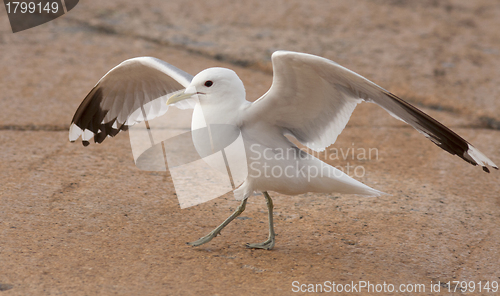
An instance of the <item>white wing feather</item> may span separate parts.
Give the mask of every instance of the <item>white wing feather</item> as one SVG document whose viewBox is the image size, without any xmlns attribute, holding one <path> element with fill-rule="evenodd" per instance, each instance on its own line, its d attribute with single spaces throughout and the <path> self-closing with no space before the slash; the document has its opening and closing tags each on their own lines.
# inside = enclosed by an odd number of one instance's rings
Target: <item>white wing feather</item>
<svg viewBox="0 0 500 296">
<path fill-rule="evenodd" d="M 145 120 L 150 120 L 166 113 L 168 109 L 166 102 L 169 96 L 176 92 L 181 91 L 189 85 L 193 76 L 161 60 L 150 57 L 139 57 L 124 61 L 105 74 L 88 94 L 74 115 L 70 128 L 69 137 L 70 141 L 76 141 L 81 135 L 84 145 L 88 145 L 90 139 L 94 138 L 94 141 L 100 143 L 108 136 L 114 136 L 121 130 L 126 130 L 130 126 Z M 193 108 L 195 104 L 194 98 L 177 103 L 175 106 L 182 109 Z"/>
<path fill-rule="evenodd" d="M 278 51 L 272 54 L 273 70 L 273 83 L 269 91 L 251 105 L 247 110 L 247 115 L 250 120 L 262 121 L 281 128 L 284 134 L 291 134 L 300 142 L 313 150 L 320 151 L 333 144 L 346 125 L 357 104 L 363 101 L 375 103 L 383 108 L 392 116 L 409 124 L 441 148 L 457 156 L 474 165 L 479 165 L 488 172 L 486 165 L 499 169 L 494 163 L 465 140 L 443 125 L 420 110 L 358 74 L 347 69 L 330 60 L 309 54 L 282 51 Z"/>
</svg>

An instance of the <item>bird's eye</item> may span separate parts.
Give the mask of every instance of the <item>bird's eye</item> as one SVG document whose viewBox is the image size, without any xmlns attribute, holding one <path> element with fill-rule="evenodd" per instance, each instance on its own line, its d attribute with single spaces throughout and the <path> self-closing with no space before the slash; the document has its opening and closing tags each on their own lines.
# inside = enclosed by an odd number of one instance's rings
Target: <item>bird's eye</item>
<svg viewBox="0 0 500 296">
<path fill-rule="evenodd" d="M 204 85 L 207 87 L 211 87 L 213 84 L 213 82 L 209 80 L 207 81 L 206 81 Z"/>
</svg>

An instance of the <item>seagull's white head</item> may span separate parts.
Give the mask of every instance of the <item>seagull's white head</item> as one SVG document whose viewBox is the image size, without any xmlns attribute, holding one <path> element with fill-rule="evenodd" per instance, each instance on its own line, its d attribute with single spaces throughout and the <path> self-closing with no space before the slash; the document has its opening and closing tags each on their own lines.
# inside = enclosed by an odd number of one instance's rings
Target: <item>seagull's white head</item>
<svg viewBox="0 0 500 296">
<path fill-rule="evenodd" d="M 167 100 L 167 105 L 172 104 L 191 97 L 197 94 L 200 103 L 209 104 L 227 104 L 231 102 L 235 102 L 240 103 L 245 100 L 245 89 L 243 83 L 234 71 L 224 68 L 209 68 L 198 73 L 193 79 L 190 84 L 183 93 L 174 95 Z"/>
</svg>

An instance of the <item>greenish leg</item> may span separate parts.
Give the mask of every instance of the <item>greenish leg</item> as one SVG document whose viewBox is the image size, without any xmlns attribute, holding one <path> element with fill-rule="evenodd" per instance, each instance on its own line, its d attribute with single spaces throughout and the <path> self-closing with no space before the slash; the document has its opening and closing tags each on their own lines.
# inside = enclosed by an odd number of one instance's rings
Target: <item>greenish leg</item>
<svg viewBox="0 0 500 296">
<path fill-rule="evenodd" d="M 194 246 L 198 246 L 206 243 L 210 241 L 215 237 L 220 234 L 221 230 L 244 211 L 246 206 L 247 200 L 248 199 L 244 199 L 235 211 L 224 222 L 205 236 L 193 242 L 186 243 L 189 245 Z"/>
<path fill-rule="evenodd" d="M 249 248 L 254 248 L 265 249 L 269 250 L 273 248 L 275 244 L 275 235 L 273 223 L 273 202 L 271 198 L 267 192 L 263 192 L 264 196 L 265 196 L 268 210 L 269 224 L 269 235 L 267 240 L 261 243 L 247 244 L 246 246 Z"/>
</svg>

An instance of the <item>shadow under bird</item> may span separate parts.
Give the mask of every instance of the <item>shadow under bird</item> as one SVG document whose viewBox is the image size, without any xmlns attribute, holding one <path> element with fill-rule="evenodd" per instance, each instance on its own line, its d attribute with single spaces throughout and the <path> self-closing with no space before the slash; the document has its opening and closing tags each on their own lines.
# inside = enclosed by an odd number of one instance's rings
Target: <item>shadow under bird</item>
<svg viewBox="0 0 500 296">
<path fill-rule="evenodd" d="M 308 54 L 285 51 L 278 51 L 272 54 L 273 82 L 268 92 L 254 102 L 247 102 L 243 83 L 234 71 L 223 68 L 209 68 L 193 76 L 161 60 L 150 57 L 142 57 L 126 60 L 104 75 L 85 98 L 75 113 L 70 127 L 69 138 L 72 142 L 81 137 L 83 145 L 87 146 L 92 138 L 99 143 L 138 122 L 164 115 L 167 111 L 166 104 L 193 108 L 192 130 L 199 126 L 224 124 L 238 127 L 243 137 L 248 165 L 254 173 L 249 172 L 245 180 L 233 191 L 236 199 L 241 201 L 240 207 L 220 225 L 204 237 L 188 244 L 198 246 L 208 242 L 218 235 L 224 227 L 244 211 L 249 196 L 256 192 L 262 192 L 267 202 L 269 222 L 269 236 L 265 242 L 246 245 L 251 248 L 273 249 L 275 242 L 275 235 L 273 227 L 273 202 L 267 191 L 274 191 L 289 195 L 303 194 L 307 192 L 355 194 L 365 196 L 380 196 L 382 192 L 371 188 L 301 150 L 285 136 L 291 135 L 302 144 L 315 151 L 321 151 L 333 143 L 344 128 L 357 104 L 364 101 L 377 104 L 394 117 L 409 124 L 439 147 L 475 166 L 480 165 L 484 171 L 489 173 L 488 166 L 499 169 L 494 163 L 464 139 L 425 113 L 376 84 L 328 59 Z M 312 178 L 299 174 L 289 177 L 257 174 L 265 169 L 263 165 L 286 167 L 292 164 L 297 171 L 305 167 L 318 169 L 322 173 Z M 291 150 L 298 152 L 286 158 L 276 156 L 277 151 Z M 255 161 L 255 154 L 268 153 L 265 163 Z M 193 138 L 198 150 L 197 139 Z"/>
</svg>

